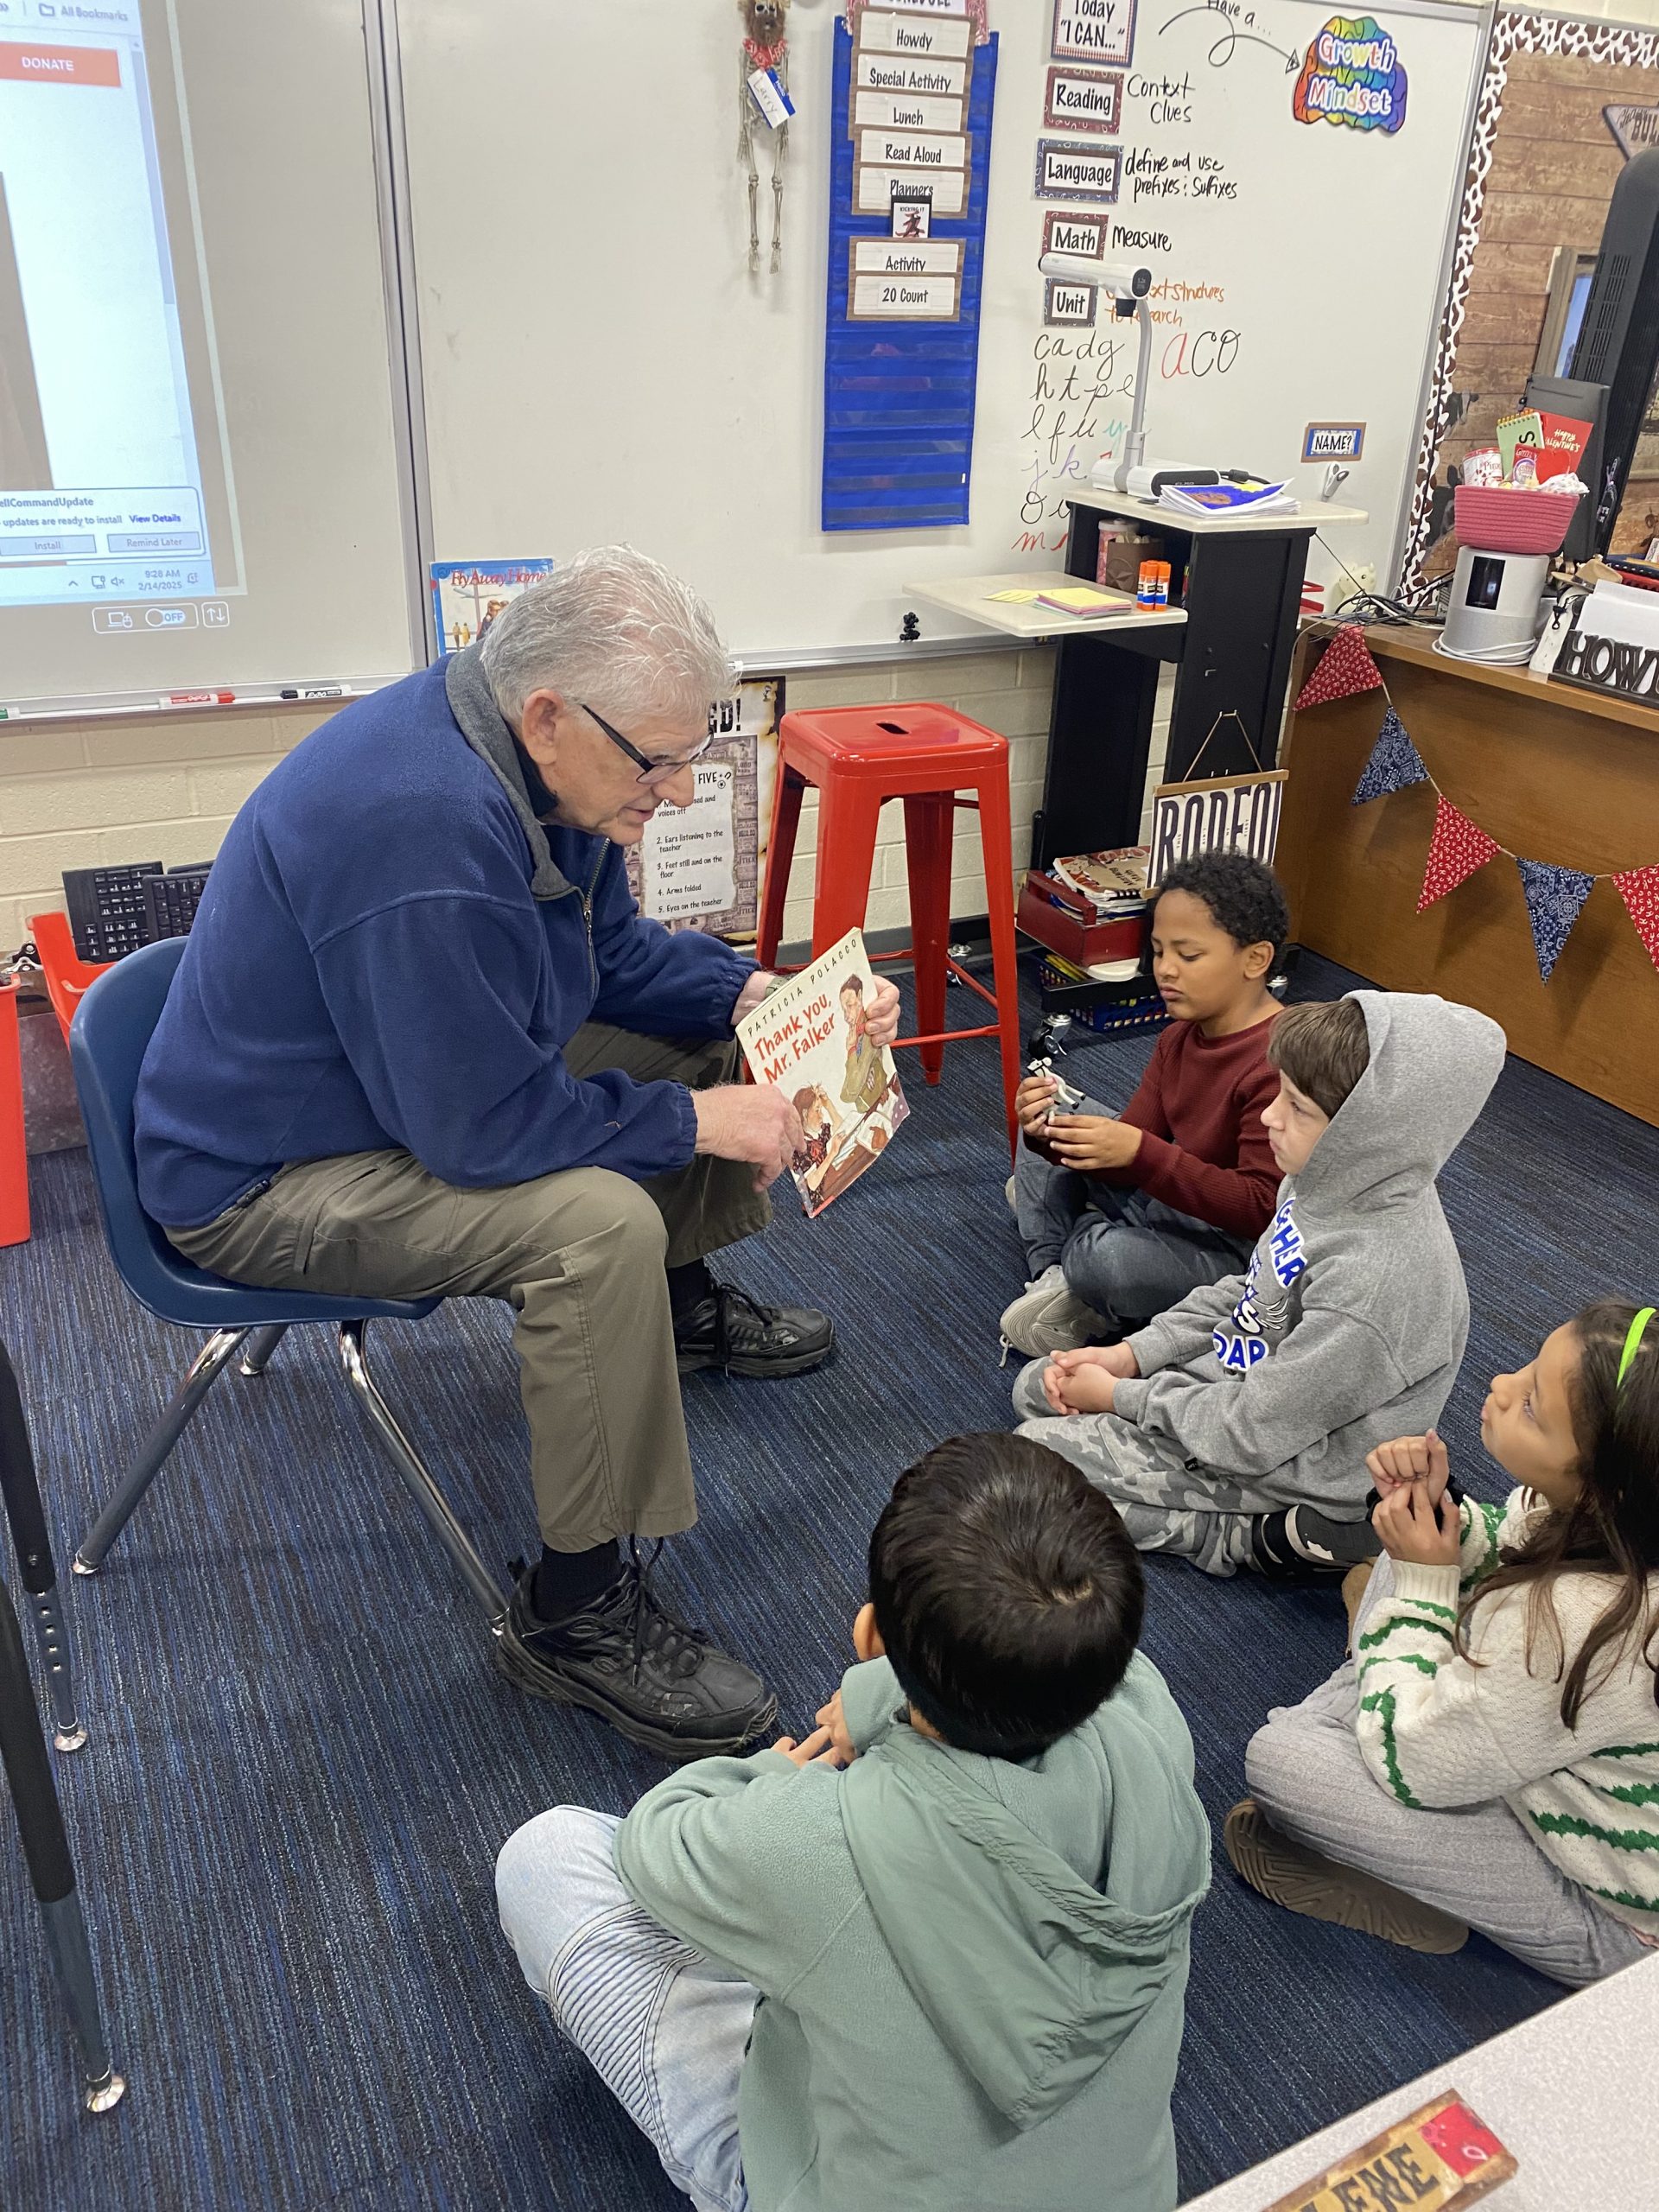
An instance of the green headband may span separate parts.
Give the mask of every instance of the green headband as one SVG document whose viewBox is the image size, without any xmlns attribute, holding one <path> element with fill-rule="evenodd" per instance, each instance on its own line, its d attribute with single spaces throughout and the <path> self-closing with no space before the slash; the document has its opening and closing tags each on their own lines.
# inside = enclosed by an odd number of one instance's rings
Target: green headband
<svg viewBox="0 0 1659 2212">
<path fill-rule="evenodd" d="M 1616 1388 L 1621 1388 L 1633 1363 L 1648 1325 L 1654 1319 L 1656 1308 L 1650 1306 L 1643 1308 L 1637 1313 L 1627 1332 L 1618 1371 Z"/>
</svg>

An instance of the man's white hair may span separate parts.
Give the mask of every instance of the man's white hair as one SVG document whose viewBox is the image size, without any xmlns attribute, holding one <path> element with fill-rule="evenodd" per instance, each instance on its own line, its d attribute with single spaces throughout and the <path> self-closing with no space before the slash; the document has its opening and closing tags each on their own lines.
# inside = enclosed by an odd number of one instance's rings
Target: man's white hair
<svg viewBox="0 0 1659 2212">
<path fill-rule="evenodd" d="M 509 604 L 490 628 L 480 646 L 481 667 L 503 716 L 517 727 L 527 698 L 538 690 L 554 690 L 575 704 L 591 705 L 621 727 L 658 718 L 682 726 L 689 738 L 704 730 L 712 702 L 732 690 L 735 673 L 706 605 L 690 588 L 656 561 L 624 545 L 583 550 Z"/>
</svg>

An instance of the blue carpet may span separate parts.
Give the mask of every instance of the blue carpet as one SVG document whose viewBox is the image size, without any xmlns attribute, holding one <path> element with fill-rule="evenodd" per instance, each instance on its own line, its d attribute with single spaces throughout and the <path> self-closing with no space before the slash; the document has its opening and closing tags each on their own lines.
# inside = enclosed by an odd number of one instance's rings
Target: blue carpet
<svg viewBox="0 0 1659 2212">
<path fill-rule="evenodd" d="M 609 2212 L 683 2206 L 609 2099 L 538 2016 L 493 1923 L 492 1861 L 516 1824 L 556 1801 L 622 1809 L 663 1770 L 587 1718 L 525 1700 L 493 1675 L 470 1604 L 372 1451 L 321 1342 L 289 1338 L 263 1382 L 222 1381 L 99 1580 L 68 1590 L 93 1738 L 58 1769 L 128 2102 L 109 2120 L 86 2118 L 19 1853 L 0 1851 L 0 1977 L 7 1992 L 0 2204 L 61 2211 Z M 1006 1424 L 1009 1375 L 996 1368 L 996 1318 L 1020 1271 L 1006 1205 L 995 1057 L 989 1046 L 957 1047 L 941 1090 L 909 1082 L 914 1116 L 883 1169 L 810 1225 L 789 1204 L 737 1265 L 749 1287 L 831 1306 L 842 1344 L 829 1369 L 784 1386 L 692 1378 L 685 1392 L 704 1518 L 664 1555 L 671 1596 L 768 1672 L 790 1725 L 805 1723 L 844 1667 L 868 1529 L 895 1472 L 947 1432 Z M 1554 1987 L 1478 1940 L 1453 1959 L 1424 1959 L 1281 1913 L 1241 1887 L 1217 1853 L 1216 1890 L 1198 1918 L 1178 2122 L 1184 2190 L 1192 2194 L 1551 2001 Z M 1485 1378 L 1599 1292 L 1651 1293 L 1630 1237 L 1631 1194 L 1659 1181 L 1659 1133 L 1516 1063 L 1443 1184 L 1475 1306 L 1468 1363 L 1443 1424 L 1461 1471 L 1490 1496 L 1475 1427 Z M 34 1163 L 35 1237 L 0 1259 L 0 1316 L 32 1421 L 61 1565 L 192 1348 L 127 1300 L 106 1262 L 84 1154 Z M 1239 1794 L 1243 1745 L 1271 1704 L 1297 1699 L 1341 1657 L 1337 1596 L 1208 1580 L 1179 1563 L 1153 1560 L 1146 1643 L 1189 1716 L 1212 1820 Z M 533 1537 L 522 1426 L 503 1313 L 452 1305 L 429 1323 L 378 1329 L 378 1370 L 489 1558 L 504 1560 Z M 1149 1049 L 1145 1039 L 1100 1040 L 1073 1058 L 1093 1093 L 1122 1099 Z M 1353 979 L 1308 959 L 1297 995 L 1332 996 Z"/>
</svg>

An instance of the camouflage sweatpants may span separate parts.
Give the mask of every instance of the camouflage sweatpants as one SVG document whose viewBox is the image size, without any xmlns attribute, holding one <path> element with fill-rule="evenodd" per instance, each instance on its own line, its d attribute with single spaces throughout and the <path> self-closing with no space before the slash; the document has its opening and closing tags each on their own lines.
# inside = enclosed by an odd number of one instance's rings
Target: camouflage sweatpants
<svg viewBox="0 0 1659 2212">
<path fill-rule="evenodd" d="M 1185 1556 L 1205 1573 L 1228 1578 L 1251 1563 L 1251 1514 L 1217 1510 L 1205 1471 L 1165 1457 L 1155 1440 L 1135 1425 L 1109 1414 L 1057 1416 L 1049 1407 L 1041 1389 L 1046 1359 L 1029 1362 L 1015 1382 L 1013 1397 L 1020 1433 L 1049 1446 L 1073 1464 L 1116 1504 L 1138 1549 Z"/>
</svg>

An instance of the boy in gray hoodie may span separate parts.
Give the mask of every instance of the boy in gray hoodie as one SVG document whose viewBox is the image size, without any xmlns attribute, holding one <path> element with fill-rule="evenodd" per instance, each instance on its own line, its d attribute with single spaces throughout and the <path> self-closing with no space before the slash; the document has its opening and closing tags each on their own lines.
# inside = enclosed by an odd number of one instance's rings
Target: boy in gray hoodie
<svg viewBox="0 0 1659 2212">
<path fill-rule="evenodd" d="M 1199 1289 L 1123 1342 L 1032 1362 L 1014 1385 L 1021 1433 L 1042 1439 L 1113 1497 L 1139 1548 L 1177 1553 L 1217 1576 L 1248 1567 L 1295 1579 L 1338 1573 L 1378 1548 L 1367 1514 L 1366 1453 L 1396 1433 L 1424 1433 L 1440 1416 L 1461 1362 L 1468 1330 L 1467 1287 L 1434 1179 L 1480 1111 L 1503 1065 L 1504 1034 L 1487 1016 L 1432 995 L 1357 991 L 1335 1002 L 1291 1007 L 1276 1021 L 1268 1049 L 1281 1089 L 1262 1115 L 1282 1175 L 1278 1206 L 1244 1274 Z"/>
<path fill-rule="evenodd" d="M 1071 2212 L 1109 2196 L 1114 2212 L 1170 2212 L 1178 2196 L 1170 2101 L 1180 2044 L 1191 1917 L 1209 1882 L 1209 1846 L 1186 1727 L 1159 1674 L 1135 1649 L 1144 1600 L 1140 1561 L 1116 1513 L 1074 1468 L 1026 1438 L 986 1434 L 950 1440 L 900 1478 L 870 1541 L 870 1600 L 855 1622 L 855 1665 L 805 1741 L 687 1766 L 651 1791 L 624 1821 L 569 1807 L 542 1815 L 508 1840 L 496 1873 L 502 1923 L 531 1986 L 652 2141 L 671 2180 L 704 2212 Z"/>
</svg>

